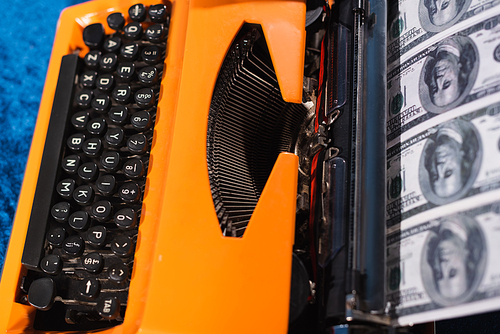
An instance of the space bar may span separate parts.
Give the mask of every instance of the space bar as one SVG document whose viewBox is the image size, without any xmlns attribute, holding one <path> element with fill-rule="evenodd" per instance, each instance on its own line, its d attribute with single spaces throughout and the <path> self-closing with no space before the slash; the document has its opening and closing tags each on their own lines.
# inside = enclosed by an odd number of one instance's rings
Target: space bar
<svg viewBox="0 0 500 334">
<path fill-rule="evenodd" d="M 49 123 L 37 184 L 22 258 L 22 263 L 26 268 L 39 271 L 39 264 L 42 257 L 52 200 L 54 196 L 55 183 L 58 175 L 65 133 L 69 115 L 73 94 L 75 77 L 77 73 L 78 66 L 80 61 L 78 55 L 67 55 L 62 58 L 62 60 Z"/>
</svg>

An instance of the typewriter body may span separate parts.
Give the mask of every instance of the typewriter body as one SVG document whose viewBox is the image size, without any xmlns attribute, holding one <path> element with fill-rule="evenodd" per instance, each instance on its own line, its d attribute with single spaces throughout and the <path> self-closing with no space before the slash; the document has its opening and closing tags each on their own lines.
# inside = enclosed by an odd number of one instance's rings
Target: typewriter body
<svg viewBox="0 0 500 334">
<path fill-rule="evenodd" d="M 381 330 L 390 324 L 384 313 L 384 215 L 381 203 L 385 196 L 383 119 L 385 104 L 385 2 L 344 1 L 331 8 L 329 3 L 307 4 L 301 1 L 228 1 L 224 0 L 164 1 L 169 20 L 162 23 L 169 34 L 160 45 L 165 48 L 163 66 L 158 66 L 162 82 L 155 91 L 157 104 L 149 139 L 147 176 L 142 178 L 136 231 L 125 229 L 135 243 L 135 252 L 123 261 L 130 272 L 118 291 L 126 293 L 114 313 L 96 312 L 100 298 L 62 297 L 68 288 L 57 286 L 45 306 L 35 305 L 30 287 L 38 280 L 63 281 L 71 275 L 73 284 L 88 282 L 88 271 L 77 262 L 94 250 L 85 228 L 78 230 L 66 221 L 49 223 L 32 237 L 42 243 L 42 254 L 30 265 L 23 254 L 30 252 L 31 242 L 26 242 L 33 216 L 44 156 L 51 127 L 54 95 L 58 95 L 63 57 L 70 55 L 79 63 L 94 49 L 85 39 L 86 27 L 102 23 L 105 39 L 123 34 L 123 25 L 115 31 L 105 22 L 111 13 L 124 12 L 125 24 L 132 23 L 136 1 L 98 0 L 67 8 L 61 15 L 0 287 L 1 309 L 0 329 L 13 333 L 95 331 L 110 333 L 317 333 Z M 54 226 L 64 226 L 69 236 L 82 236 L 85 250 L 68 261 L 65 247 L 45 240 L 45 234 Z M 62 270 L 48 274 L 39 260 L 48 254 L 62 254 Z M 98 219 L 93 203 L 85 203 L 83 211 L 90 210 L 91 226 L 112 224 L 112 218 Z M 97 279 L 104 286 L 111 275 L 108 260 L 98 271 Z M 58 166 L 68 157 L 67 134 L 63 134 Z M 81 89 L 83 72 L 77 72 L 75 83 L 75 100 Z M 145 9 L 160 1 L 142 1 Z M 108 171 L 99 163 L 99 176 Z M 54 192 L 53 197 L 50 207 L 60 200 Z M 96 198 L 107 197 L 94 188 Z M 155 23 L 146 18 L 144 29 Z M 101 297 L 113 292 L 102 288 Z M 131 110 L 141 103 L 136 99 Z M 68 263 L 78 263 L 68 269 Z"/>
</svg>

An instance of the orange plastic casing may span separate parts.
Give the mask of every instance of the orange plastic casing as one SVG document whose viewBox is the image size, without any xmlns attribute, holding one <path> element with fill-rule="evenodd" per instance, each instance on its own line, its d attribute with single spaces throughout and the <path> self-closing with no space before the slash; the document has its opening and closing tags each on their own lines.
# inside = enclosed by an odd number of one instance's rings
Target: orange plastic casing
<svg viewBox="0 0 500 334">
<path fill-rule="evenodd" d="M 298 159 L 294 154 L 282 153 L 278 158 L 243 237 L 235 238 L 222 236 L 212 200 L 206 162 L 206 133 L 210 102 L 220 66 L 236 34 L 245 22 L 260 24 L 266 38 L 283 97 L 288 102 L 301 102 L 305 38 L 305 5 L 303 1 L 192 0 L 165 2 L 172 12 L 167 50 L 138 238 L 126 312 L 123 324 L 103 331 L 110 334 L 149 333 L 287 333 L 292 252 L 294 236 Z M 126 12 L 134 1 L 98 0 L 67 8 L 61 15 L 59 22 L 39 113 L 0 285 L 0 331 L 12 333 L 36 332 L 32 326 L 36 309 L 16 302 L 21 278 L 25 273 L 21 260 L 50 114 L 62 56 L 81 49 L 80 56 L 88 52 L 81 37 L 84 26 L 97 22 L 102 22 L 110 34 L 105 18 L 113 11 Z M 159 2 L 147 0 L 141 3 L 149 5 Z"/>
</svg>

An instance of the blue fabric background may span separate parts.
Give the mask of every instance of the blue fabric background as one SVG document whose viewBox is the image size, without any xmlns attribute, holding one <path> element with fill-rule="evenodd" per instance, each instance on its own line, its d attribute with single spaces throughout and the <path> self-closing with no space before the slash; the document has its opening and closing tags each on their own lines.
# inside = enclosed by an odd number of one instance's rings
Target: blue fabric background
<svg viewBox="0 0 500 334">
<path fill-rule="evenodd" d="M 35 124 L 57 22 L 61 10 L 69 6 L 83 2 L 78 0 L 48 0 L 38 1 L 10 0 L 2 6 L 2 22 L 0 28 L 0 152 L 4 158 L 0 160 L 0 267 L 3 265 L 22 180 Z M 436 325 L 439 333 L 500 333 L 499 313 L 440 322 Z"/>
</svg>

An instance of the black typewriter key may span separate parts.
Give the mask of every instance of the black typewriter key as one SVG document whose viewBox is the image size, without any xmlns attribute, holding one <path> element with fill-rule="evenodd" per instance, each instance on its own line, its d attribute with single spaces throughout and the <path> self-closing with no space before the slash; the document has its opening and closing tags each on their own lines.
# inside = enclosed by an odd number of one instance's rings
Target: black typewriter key
<svg viewBox="0 0 500 334">
<path fill-rule="evenodd" d="M 75 113 L 71 118 L 71 122 L 74 127 L 78 130 L 82 130 L 86 128 L 86 125 L 88 121 L 89 117 L 89 113 L 86 111 L 82 111 Z"/>
<path fill-rule="evenodd" d="M 120 53 L 121 57 L 127 60 L 136 60 L 139 54 L 139 47 L 137 43 L 131 42 L 132 43 L 127 43 L 122 46 L 120 50 Z"/>
<path fill-rule="evenodd" d="M 103 47 L 105 51 L 110 53 L 114 53 L 118 52 L 121 46 L 121 40 L 118 36 L 114 36 L 105 40 Z"/>
<path fill-rule="evenodd" d="M 167 16 L 166 6 L 162 4 L 158 4 L 156 5 L 151 5 L 149 8 L 148 13 L 151 20 L 151 21 L 160 23 L 165 21 Z"/>
<path fill-rule="evenodd" d="M 132 94 L 130 86 L 126 85 L 119 85 L 113 90 L 111 96 L 112 94 L 113 99 L 117 101 L 118 103 L 122 103 L 125 104 L 129 102 Z"/>
<path fill-rule="evenodd" d="M 109 128 L 105 135 L 105 140 L 110 146 L 114 146 L 115 147 L 121 145 L 123 142 L 125 137 L 123 129 L 119 128 Z"/>
<path fill-rule="evenodd" d="M 83 144 L 85 140 L 85 135 L 82 133 L 77 133 L 75 134 L 70 136 L 67 141 L 67 146 L 73 151 L 78 152 L 82 150 Z"/>
<path fill-rule="evenodd" d="M 76 202 L 80 205 L 86 205 L 90 204 L 93 199 L 94 195 L 94 192 L 92 187 L 88 185 L 83 185 L 78 187 L 77 187 L 73 193 L 73 197 Z"/>
<path fill-rule="evenodd" d="M 107 112 L 111 104 L 109 96 L 105 95 L 99 95 L 92 99 L 91 105 L 94 110 L 99 113 L 103 113 Z"/>
<path fill-rule="evenodd" d="M 82 257 L 82 265 L 85 270 L 91 273 L 98 273 L 102 270 L 104 262 L 103 256 L 96 252 L 91 252 L 93 253 L 89 253 Z"/>
<path fill-rule="evenodd" d="M 84 63 L 87 68 L 92 69 L 97 69 L 99 65 L 99 61 L 101 56 L 101 51 L 95 50 L 90 50 L 84 57 Z"/>
<path fill-rule="evenodd" d="M 131 123 L 134 128 L 139 131 L 143 131 L 147 129 L 151 126 L 152 123 L 151 116 L 147 111 L 142 110 L 135 113 L 131 116 Z"/>
<path fill-rule="evenodd" d="M 72 229 L 76 230 L 77 231 L 81 231 L 86 230 L 89 226 L 89 222 L 90 222 L 88 213 L 84 211 L 75 211 L 68 219 L 68 223 Z"/>
<path fill-rule="evenodd" d="M 106 240 L 107 231 L 105 227 L 100 225 L 99 225 L 92 227 L 88 230 L 86 235 L 88 241 L 91 245 L 99 247 L 104 245 Z"/>
<path fill-rule="evenodd" d="M 147 10 L 146 12 L 146 7 L 142 4 L 136 4 L 132 6 L 131 6 L 128 11 L 130 19 L 137 22 L 141 22 L 145 20 L 146 18 Z"/>
<path fill-rule="evenodd" d="M 97 75 L 98 74 L 94 71 L 85 71 L 80 77 L 80 82 L 84 88 L 92 88 L 95 86 L 95 82 Z"/>
<path fill-rule="evenodd" d="M 148 66 L 143 68 L 138 72 L 138 78 L 140 82 L 148 86 L 156 84 L 158 80 L 158 72 L 156 68 L 152 66 Z"/>
<path fill-rule="evenodd" d="M 107 20 L 108 26 L 112 29 L 117 31 L 122 29 L 125 23 L 125 20 L 123 14 L 119 12 L 116 12 L 109 15 L 108 14 Z"/>
<path fill-rule="evenodd" d="M 146 29 L 145 34 L 146 37 L 149 41 L 154 43 L 158 43 L 164 40 L 166 35 L 166 31 L 162 24 L 154 24 Z"/>
<path fill-rule="evenodd" d="M 52 279 L 48 277 L 44 277 L 36 280 L 31 284 L 28 292 L 28 302 L 33 306 L 38 309 L 45 311 L 50 309 L 53 305 L 56 294 L 56 287 L 55 283 Z"/>
<path fill-rule="evenodd" d="M 72 174 L 76 173 L 80 165 L 80 157 L 77 155 L 71 155 L 66 157 L 65 157 L 62 162 L 62 166 L 63 170 L 70 174 Z"/>
<path fill-rule="evenodd" d="M 125 208 L 120 210 L 116 213 L 114 217 L 114 221 L 118 228 L 127 230 L 128 229 L 134 228 L 137 223 L 137 214 L 136 214 L 134 209 L 130 208 Z"/>
<path fill-rule="evenodd" d="M 67 221 L 70 214 L 71 205 L 67 202 L 59 202 L 52 206 L 51 210 L 51 214 L 54 219 L 59 222 L 63 222 Z"/>
<path fill-rule="evenodd" d="M 121 257 L 126 257 L 130 255 L 132 251 L 132 241 L 130 237 L 123 235 L 117 235 L 111 242 L 111 248 L 112 252 Z"/>
<path fill-rule="evenodd" d="M 107 74 L 103 74 L 98 77 L 96 83 L 96 87 L 102 92 L 106 92 L 110 91 L 113 87 L 115 82 L 114 78 L 112 74 L 106 73 Z"/>
<path fill-rule="evenodd" d="M 79 256 L 84 253 L 83 252 L 85 247 L 85 243 L 81 237 L 77 235 L 72 235 L 74 236 L 70 236 L 64 240 L 63 245 L 62 247 L 66 254 L 74 256 Z"/>
<path fill-rule="evenodd" d="M 127 160 L 123 165 L 122 169 L 125 175 L 128 177 L 133 179 L 142 177 L 144 173 L 144 168 L 143 164 L 141 160 L 136 158 L 135 158 Z"/>
<path fill-rule="evenodd" d="M 97 179 L 96 183 L 96 187 L 98 191 L 102 194 L 106 196 L 112 195 L 114 192 L 116 185 L 116 180 L 114 176 L 113 175 L 105 174 L 106 175 L 102 175 Z"/>
<path fill-rule="evenodd" d="M 78 287 L 79 293 L 84 297 L 88 299 L 94 299 L 99 295 L 101 286 L 100 285 L 99 281 L 94 277 L 89 277 L 91 278 L 86 278 L 79 282 Z"/>
<path fill-rule="evenodd" d="M 63 263 L 59 255 L 52 254 L 46 256 L 41 260 L 40 265 L 42 271 L 50 275 L 56 275 L 60 273 L 62 269 Z"/>
<path fill-rule="evenodd" d="M 107 151 L 102 154 L 100 161 L 102 166 L 106 171 L 113 172 L 118 171 L 121 159 L 121 158 L 119 153 L 115 151 Z"/>
<path fill-rule="evenodd" d="M 135 63 L 125 62 L 123 63 L 119 63 L 118 67 L 117 68 L 117 77 L 122 81 L 128 82 L 132 79 L 135 73 Z"/>
<path fill-rule="evenodd" d="M 109 219 L 112 215 L 112 206 L 110 202 L 105 200 L 104 200 L 96 202 L 92 205 L 91 209 L 91 213 L 92 217 L 100 221 L 105 221 Z"/>
<path fill-rule="evenodd" d="M 120 125 L 126 123 L 128 118 L 128 108 L 124 106 L 116 106 L 112 107 L 108 114 L 109 119 L 114 123 Z"/>
<path fill-rule="evenodd" d="M 112 282 L 117 283 L 121 283 L 125 281 L 128 277 L 128 268 L 124 263 L 120 261 L 119 263 L 112 264 L 112 265 L 108 267 L 107 274 L 108 272 L 108 277 Z"/>
<path fill-rule="evenodd" d="M 56 189 L 57 193 L 64 198 L 70 198 L 72 195 L 75 188 L 76 183 L 75 180 L 69 178 L 61 181 L 57 184 Z"/>
<path fill-rule="evenodd" d="M 104 38 L 104 28 L 102 24 L 100 23 L 97 23 L 86 26 L 83 31 L 83 40 L 86 45 L 90 48 L 98 48 L 101 44 Z"/>
<path fill-rule="evenodd" d="M 116 54 L 112 53 L 108 53 L 104 55 L 103 55 L 100 60 L 100 66 L 102 70 L 110 72 L 114 70 L 116 67 L 118 63 L 118 58 Z"/>
<path fill-rule="evenodd" d="M 126 38 L 130 40 L 137 40 L 141 38 L 142 34 L 142 27 L 141 23 L 137 22 L 132 22 L 128 24 L 123 28 L 125 38 Z"/>
<path fill-rule="evenodd" d="M 101 317 L 107 320 L 112 320 L 116 318 L 120 315 L 120 301 L 115 297 L 106 297 L 98 301 L 96 307 L 97 311 Z"/>
<path fill-rule="evenodd" d="M 96 117 L 98 118 L 91 119 L 87 124 L 87 130 L 90 134 L 97 135 L 102 135 L 107 130 L 106 121 L 103 117 Z"/>
<path fill-rule="evenodd" d="M 147 108 L 151 106 L 155 103 L 155 98 L 153 90 L 149 88 L 143 88 L 141 89 L 135 93 L 134 97 L 135 101 L 139 107 L 143 108 Z"/>
<path fill-rule="evenodd" d="M 98 175 L 98 166 L 93 162 L 87 162 L 83 164 L 78 168 L 78 176 L 82 179 L 86 181 L 92 181 L 96 179 Z"/>
<path fill-rule="evenodd" d="M 149 147 L 147 139 L 145 135 L 141 133 L 142 134 L 135 134 L 129 137 L 127 141 L 127 149 L 133 154 L 143 154 L 147 151 Z"/>
<path fill-rule="evenodd" d="M 102 143 L 100 139 L 98 138 L 90 138 L 84 142 L 82 149 L 85 154 L 91 157 L 93 157 L 97 156 L 100 152 L 102 147 Z"/>
<path fill-rule="evenodd" d="M 78 106 L 83 109 L 91 107 L 90 106 L 92 101 L 93 95 L 92 91 L 88 89 L 84 89 L 77 94 L 75 99 Z"/>
<path fill-rule="evenodd" d="M 49 230 L 46 236 L 46 238 L 50 245 L 54 246 L 55 247 L 61 247 L 66 237 L 66 230 L 62 227 L 56 227 Z"/>
<path fill-rule="evenodd" d="M 146 47 L 142 50 L 141 55 L 143 59 L 146 63 L 151 65 L 159 63 L 161 60 L 161 51 L 159 47 L 155 45 L 151 45 Z"/>
<path fill-rule="evenodd" d="M 119 188 L 118 193 L 119 196 L 124 202 L 131 203 L 137 202 L 140 198 L 141 194 L 141 191 L 137 183 L 133 182 L 126 182 Z"/>
</svg>

